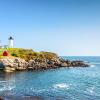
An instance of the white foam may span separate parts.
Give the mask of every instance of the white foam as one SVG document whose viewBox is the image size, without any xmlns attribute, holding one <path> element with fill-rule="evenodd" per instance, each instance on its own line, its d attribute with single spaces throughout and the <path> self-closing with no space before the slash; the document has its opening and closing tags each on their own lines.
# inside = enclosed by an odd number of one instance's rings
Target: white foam
<svg viewBox="0 0 100 100">
<path fill-rule="evenodd" d="M 90 94 L 94 94 L 96 92 L 94 91 L 95 89 L 94 85 L 93 87 L 87 88 L 87 90 Z"/>
<path fill-rule="evenodd" d="M 9 82 L 7 81 L 0 81 L 0 83 L 7 83 Z M 16 81 L 15 80 L 11 80 L 12 81 L 8 81 L 11 83 Z"/>
<path fill-rule="evenodd" d="M 8 81 L 0 81 L 0 83 L 6 83 Z"/>
<path fill-rule="evenodd" d="M 15 80 L 11 80 L 9 81 L 0 81 L 0 86 L 1 84 L 0 89 L 0 91 L 8 91 L 13 89 L 14 87 L 15 89 L 15 83 L 14 85 Z"/>
<path fill-rule="evenodd" d="M 45 89 L 42 89 L 38 90 L 34 90 L 37 92 L 44 92 L 48 90 Z"/>
<path fill-rule="evenodd" d="M 0 88 L 0 91 L 6 91 L 11 90 L 16 87 L 12 86 L 8 86 L 10 87 L 6 87 Z"/>
<path fill-rule="evenodd" d="M 95 67 L 95 65 L 91 65 L 90 67 Z"/>
<path fill-rule="evenodd" d="M 59 84 L 55 84 L 53 87 L 56 89 L 69 89 L 69 85 L 65 83 L 61 83 Z"/>
<path fill-rule="evenodd" d="M 6 81 L 2 81 L 0 89 L 0 91 L 5 91 L 11 90 L 16 87 L 15 86 L 14 84 L 9 84 L 4 82 Z"/>
<path fill-rule="evenodd" d="M 55 84 L 51 87 L 40 89 L 31 88 L 28 90 L 30 90 L 37 93 L 41 93 L 47 91 L 47 92 L 52 91 L 54 92 L 60 90 L 68 90 L 70 86 L 68 84 L 64 83 L 58 83 L 60 84 Z M 52 87 L 53 87 L 53 88 L 52 89 Z"/>
</svg>

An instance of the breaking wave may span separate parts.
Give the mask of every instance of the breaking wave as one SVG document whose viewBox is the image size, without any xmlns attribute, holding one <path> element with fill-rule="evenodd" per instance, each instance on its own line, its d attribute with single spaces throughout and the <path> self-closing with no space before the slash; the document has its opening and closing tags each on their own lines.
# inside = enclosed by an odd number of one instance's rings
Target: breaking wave
<svg viewBox="0 0 100 100">
<path fill-rule="evenodd" d="M 14 86 L 8 86 L 10 87 L 5 86 L 1 88 L 0 87 L 0 91 L 7 91 L 11 90 L 15 88 Z"/>
<path fill-rule="evenodd" d="M 90 67 L 95 67 L 95 65 L 91 65 Z"/>
<path fill-rule="evenodd" d="M 56 89 L 69 89 L 70 86 L 68 84 L 64 83 L 59 83 L 61 84 L 55 84 L 53 87 Z"/>
</svg>

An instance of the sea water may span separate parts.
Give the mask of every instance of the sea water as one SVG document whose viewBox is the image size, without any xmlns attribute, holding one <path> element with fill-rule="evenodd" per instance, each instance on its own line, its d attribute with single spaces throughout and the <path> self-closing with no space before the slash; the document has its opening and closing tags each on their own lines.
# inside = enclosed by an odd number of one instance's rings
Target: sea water
<svg viewBox="0 0 100 100">
<path fill-rule="evenodd" d="M 10 99 L 6 97 L 13 96 L 14 97 L 28 96 L 33 97 L 31 96 L 36 96 L 40 97 L 44 100 L 100 100 L 100 57 L 63 57 L 64 59 L 77 60 L 82 60 L 88 62 L 90 65 L 90 67 L 86 67 L 84 68 L 80 67 L 76 68 L 61 68 L 48 70 L 42 71 L 30 71 L 20 72 L 8 73 L 0 72 L 0 96 L 7 98 L 5 99 L 8 100 Z"/>
</svg>

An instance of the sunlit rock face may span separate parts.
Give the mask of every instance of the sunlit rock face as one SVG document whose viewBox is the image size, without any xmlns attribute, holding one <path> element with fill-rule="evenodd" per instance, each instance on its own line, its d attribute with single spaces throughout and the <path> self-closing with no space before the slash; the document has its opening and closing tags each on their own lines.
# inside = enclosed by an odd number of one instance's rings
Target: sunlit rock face
<svg viewBox="0 0 100 100">
<path fill-rule="evenodd" d="M 23 59 L 19 58 L 7 57 L 0 60 L 0 61 L 4 67 L 3 66 L 4 70 L 4 71 L 11 72 L 17 70 L 23 70 L 27 69 L 28 62 L 27 62 Z"/>
</svg>

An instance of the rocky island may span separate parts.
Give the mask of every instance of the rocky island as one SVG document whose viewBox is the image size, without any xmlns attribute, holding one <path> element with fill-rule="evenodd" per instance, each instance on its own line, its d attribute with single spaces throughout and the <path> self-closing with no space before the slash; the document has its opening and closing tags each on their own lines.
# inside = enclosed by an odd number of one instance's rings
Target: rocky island
<svg viewBox="0 0 100 100">
<path fill-rule="evenodd" d="M 31 49 L 27 49 L 15 48 L 10 48 L 6 50 L 8 51 L 6 52 L 9 52 L 9 56 L 2 56 L 1 54 L 0 59 L 0 70 L 2 70 L 6 72 L 20 71 L 31 70 L 43 70 L 55 68 L 66 67 L 86 67 L 90 66 L 83 61 L 72 61 L 63 59 L 56 54 L 55 53 L 47 52 L 41 51 L 43 52 L 36 52 Z"/>
</svg>

